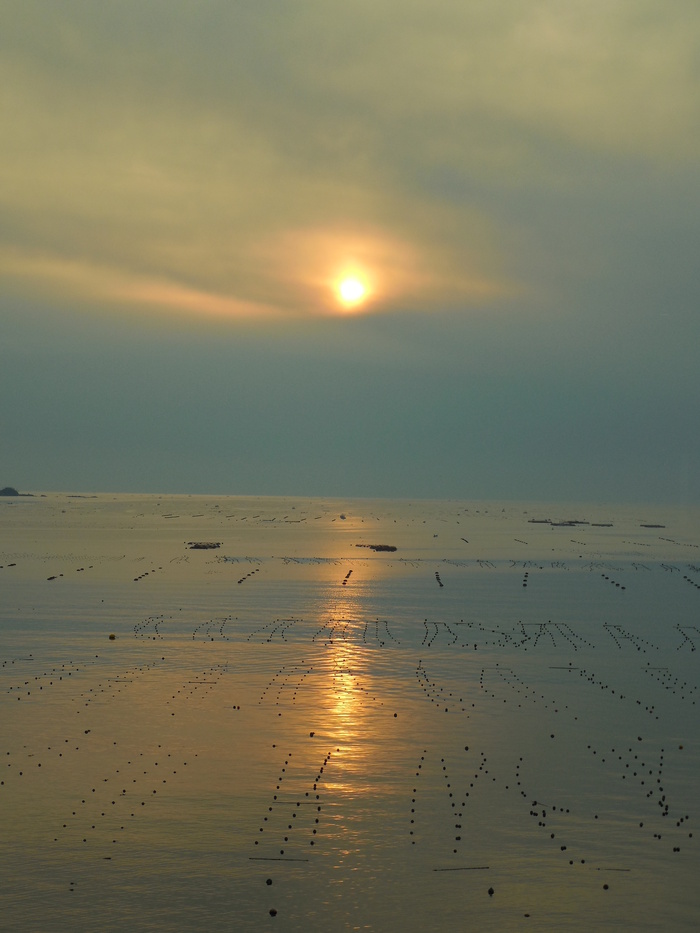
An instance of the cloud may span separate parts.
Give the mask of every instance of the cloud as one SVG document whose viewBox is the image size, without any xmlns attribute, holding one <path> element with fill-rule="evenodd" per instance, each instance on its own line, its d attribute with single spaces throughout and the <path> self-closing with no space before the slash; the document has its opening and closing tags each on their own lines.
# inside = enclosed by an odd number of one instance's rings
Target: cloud
<svg viewBox="0 0 700 933">
<path fill-rule="evenodd" d="M 218 0 L 196 5 L 181 0 L 96 4 L 82 0 L 25 0 L 4 6 L 2 27 L 7 49 L 1 74 L 5 140 L 0 163 L 3 267 L 27 294 L 52 288 L 57 297 L 131 307 L 155 307 L 256 319 L 326 314 L 333 310 L 332 284 L 343 265 L 358 263 L 374 284 L 368 311 L 473 309 L 554 302 L 550 283 L 575 269 L 578 279 L 597 278 L 605 264 L 594 241 L 573 250 L 571 231 L 562 236 L 575 204 L 594 198 L 602 230 L 627 206 L 608 200 L 622 173 L 643 174 L 640 164 L 654 164 L 665 178 L 700 157 L 699 81 L 694 70 L 700 10 L 687 1 L 668 9 L 654 0 L 568 4 L 509 0 L 467 5 L 441 0 L 431 4 L 360 0 L 332 11 L 325 2 L 232 4 Z"/>
<path fill-rule="evenodd" d="M 45 255 L 28 255 L 8 250 L 0 250 L 0 271 L 8 282 L 13 279 L 16 288 L 30 281 L 34 292 L 51 298 L 59 303 L 96 305 L 103 308 L 110 305 L 134 308 L 152 307 L 234 318 L 264 318 L 276 315 L 277 309 L 238 300 L 228 296 L 195 289 L 174 281 L 134 275 L 131 271 L 87 262 Z"/>
</svg>

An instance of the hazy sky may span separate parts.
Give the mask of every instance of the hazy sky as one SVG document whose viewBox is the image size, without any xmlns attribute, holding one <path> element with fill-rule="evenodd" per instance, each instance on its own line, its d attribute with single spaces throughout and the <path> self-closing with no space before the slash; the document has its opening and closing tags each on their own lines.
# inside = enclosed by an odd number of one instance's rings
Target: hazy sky
<svg viewBox="0 0 700 933">
<path fill-rule="evenodd" d="M 0 12 L 0 486 L 54 490 L 538 499 L 700 501 L 700 4 L 692 0 L 347 0 L 2 0 Z M 337 285 L 348 274 L 364 283 L 366 299 L 349 308 L 338 299 Z"/>
</svg>

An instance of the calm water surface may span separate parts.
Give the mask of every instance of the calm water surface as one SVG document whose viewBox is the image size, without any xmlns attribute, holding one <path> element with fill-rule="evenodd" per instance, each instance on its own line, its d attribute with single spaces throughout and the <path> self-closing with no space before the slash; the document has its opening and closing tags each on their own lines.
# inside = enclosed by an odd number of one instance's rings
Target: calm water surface
<svg viewBox="0 0 700 933">
<path fill-rule="evenodd" d="M 700 643 L 700 527 L 697 514 L 649 507 L 136 496 L 71 497 L 59 494 L 0 501 L 0 756 L 2 928 L 10 930 L 448 930 L 696 930 L 700 921 L 698 655 Z M 218 543 L 218 548 L 192 549 L 192 542 Z"/>
</svg>

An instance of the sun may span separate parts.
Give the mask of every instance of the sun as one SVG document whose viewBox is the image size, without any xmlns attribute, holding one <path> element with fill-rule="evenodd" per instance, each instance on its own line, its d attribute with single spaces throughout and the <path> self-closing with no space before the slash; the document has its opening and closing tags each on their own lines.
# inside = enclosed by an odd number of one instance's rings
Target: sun
<svg viewBox="0 0 700 933">
<path fill-rule="evenodd" d="M 367 296 L 367 287 L 365 283 L 358 278 L 353 276 L 343 278 L 338 284 L 337 289 L 338 297 L 343 304 L 349 307 L 361 303 Z"/>
</svg>

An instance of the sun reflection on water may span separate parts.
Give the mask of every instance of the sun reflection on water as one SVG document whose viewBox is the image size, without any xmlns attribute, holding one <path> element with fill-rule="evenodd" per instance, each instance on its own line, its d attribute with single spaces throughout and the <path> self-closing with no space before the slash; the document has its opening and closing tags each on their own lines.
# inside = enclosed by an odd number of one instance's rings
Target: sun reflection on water
<svg viewBox="0 0 700 933">
<path fill-rule="evenodd" d="M 367 790 L 368 759 L 375 729 L 367 699 L 368 660 L 362 637 L 364 622 L 360 613 L 360 601 L 351 592 L 345 591 L 342 599 L 334 598 L 334 594 L 328 593 L 324 613 L 325 641 L 322 648 L 324 676 L 318 684 L 323 693 L 319 699 L 324 711 L 324 731 L 331 737 L 337 751 L 334 765 L 325 775 L 325 786 L 335 802 L 334 811 L 334 834 L 346 835 L 349 830 L 347 823 L 349 802 Z"/>
<path fill-rule="evenodd" d="M 340 742 L 354 744 L 361 733 L 366 736 L 366 716 L 363 707 L 363 696 L 360 687 L 360 679 L 362 671 L 362 653 L 360 648 L 350 643 L 335 641 L 327 646 L 330 679 L 328 689 L 329 727 Z"/>
</svg>

